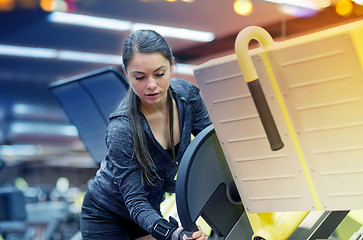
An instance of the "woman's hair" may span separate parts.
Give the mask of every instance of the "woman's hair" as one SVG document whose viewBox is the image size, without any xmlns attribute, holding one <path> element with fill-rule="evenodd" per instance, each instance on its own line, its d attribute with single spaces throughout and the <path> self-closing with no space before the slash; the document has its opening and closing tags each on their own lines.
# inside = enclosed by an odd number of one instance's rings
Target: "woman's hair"
<svg viewBox="0 0 363 240">
<path fill-rule="evenodd" d="M 133 140 L 133 155 L 135 156 L 141 167 L 142 175 L 143 179 L 150 185 L 154 185 L 155 178 L 160 178 L 157 174 L 155 165 L 153 159 L 152 159 L 148 150 L 148 143 L 143 126 L 142 114 L 140 106 L 140 100 L 131 87 L 128 92 L 129 104 L 129 112 L 130 122 Z M 124 43 L 123 54 L 123 64 L 126 71 L 129 62 L 136 53 L 161 53 L 172 65 L 173 59 L 172 50 L 164 38 L 158 33 L 152 30 L 139 30 L 130 34 Z M 170 133 L 173 158 L 175 162 L 175 155 L 173 131 L 173 109 L 172 94 L 170 89 L 168 89 L 169 123 L 170 121 Z"/>
<path fill-rule="evenodd" d="M 168 60 L 171 65 L 173 60 L 173 55 L 170 47 L 164 38 L 160 34 L 153 30 L 139 30 L 130 34 L 126 40 L 124 44 L 122 56 L 123 65 L 126 70 L 129 62 L 132 57 L 137 53 L 159 53 L 163 55 Z"/>
</svg>

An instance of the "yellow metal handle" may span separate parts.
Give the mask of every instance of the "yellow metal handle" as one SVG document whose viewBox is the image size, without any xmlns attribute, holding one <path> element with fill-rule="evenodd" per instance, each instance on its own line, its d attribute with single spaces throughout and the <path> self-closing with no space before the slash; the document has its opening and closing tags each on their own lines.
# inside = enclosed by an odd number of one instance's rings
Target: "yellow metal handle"
<svg viewBox="0 0 363 240">
<path fill-rule="evenodd" d="M 243 74 L 244 78 L 246 82 L 250 82 L 258 79 L 258 75 L 256 71 L 255 67 L 249 54 L 249 44 L 252 39 L 256 40 L 265 48 L 273 44 L 273 40 L 270 34 L 264 29 L 260 27 L 254 26 L 250 26 L 243 29 L 237 36 L 235 43 L 235 50 L 240 68 Z"/>
<path fill-rule="evenodd" d="M 235 48 L 239 65 L 245 79 L 247 83 L 265 131 L 272 150 L 275 151 L 281 149 L 284 145 L 282 141 L 274 120 L 266 99 L 259 81 L 257 72 L 248 51 L 249 42 L 253 39 L 255 39 L 262 44 L 263 47 L 268 46 L 273 44 L 273 40 L 267 31 L 262 28 L 258 27 L 251 27 L 244 28 L 238 35 L 235 44 Z"/>
</svg>

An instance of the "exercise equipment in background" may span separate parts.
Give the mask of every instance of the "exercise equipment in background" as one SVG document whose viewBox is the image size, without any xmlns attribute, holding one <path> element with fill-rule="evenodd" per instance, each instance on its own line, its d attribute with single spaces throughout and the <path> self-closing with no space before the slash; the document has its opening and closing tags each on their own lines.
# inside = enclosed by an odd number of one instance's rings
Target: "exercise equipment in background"
<svg viewBox="0 0 363 240">
<path fill-rule="evenodd" d="M 60 103 L 70 120 L 76 127 L 83 142 L 94 161 L 98 164 L 103 160 L 107 152 L 105 142 L 105 134 L 108 123 L 108 117 L 116 108 L 128 91 L 129 85 L 122 71 L 112 67 L 106 68 L 54 82 L 50 84 L 50 91 Z"/>
</svg>

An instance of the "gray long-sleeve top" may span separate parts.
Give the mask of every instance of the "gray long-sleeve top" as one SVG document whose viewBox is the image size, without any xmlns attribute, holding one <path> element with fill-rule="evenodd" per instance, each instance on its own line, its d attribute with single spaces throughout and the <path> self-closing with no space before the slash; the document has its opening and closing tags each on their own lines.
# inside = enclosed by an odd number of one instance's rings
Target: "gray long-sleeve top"
<svg viewBox="0 0 363 240">
<path fill-rule="evenodd" d="M 160 203 L 164 200 L 165 192 L 175 192 L 175 180 L 176 170 L 171 154 L 160 145 L 154 137 L 145 117 L 143 117 L 143 127 L 147 135 L 150 154 L 156 166 L 156 171 L 162 180 L 157 180 L 155 186 L 151 186 L 142 180 L 140 166 L 137 160 L 133 158 L 133 144 L 127 109 L 128 100 L 125 98 L 116 111 L 110 117 L 110 122 L 106 134 L 107 154 L 89 187 L 89 193 L 104 207 L 125 218 L 130 218 L 136 222 L 147 231 L 151 232 L 156 221 L 162 218 L 160 212 Z M 208 114 L 197 87 L 187 81 L 180 79 L 171 79 L 169 84 L 178 108 L 179 124 L 181 133 L 179 147 L 175 157 L 178 164 L 190 142 L 191 134 L 196 135 L 206 127 L 211 124 Z"/>
</svg>

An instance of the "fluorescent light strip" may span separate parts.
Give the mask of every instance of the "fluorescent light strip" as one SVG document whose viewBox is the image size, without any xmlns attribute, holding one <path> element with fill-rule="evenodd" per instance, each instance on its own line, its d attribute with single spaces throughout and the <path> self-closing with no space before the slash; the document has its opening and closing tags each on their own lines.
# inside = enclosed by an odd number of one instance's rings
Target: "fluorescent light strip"
<svg viewBox="0 0 363 240">
<path fill-rule="evenodd" d="M 162 26 L 149 24 L 139 23 L 134 23 L 131 31 L 135 31 L 141 29 L 149 29 L 157 31 L 157 32 L 165 37 L 177 38 L 182 39 L 198 41 L 203 42 L 210 42 L 214 40 L 215 36 L 214 34 L 209 32 L 199 31 L 182 28 L 177 28 Z"/>
<path fill-rule="evenodd" d="M 298 1 L 294 0 L 265 0 L 263 1 L 279 4 L 284 4 L 299 7 L 311 9 L 315 10 L 319 10 L 326 7 L 330 6 L 331 2 L 327 0 L 319 1 L 320 2 L 309 0 L 302 0 Z"/>
<path fill-rule="evenodd" d="M 121 56 L 104 54 L 91 53 L 87 52 L 70 51 L 66 50 L 59 50 L 57 58 L 61 60 L 79 61 L 86 62 L 102 63 L 111 64 L 115 64 L 120 65 L 122 60 Z"/>
<path fill-rule="evenodd" d="M 31 134 L 52 135 L 61 135 L 65 136 L 76 137 L 78 136 L 78 132 L 77 128 L 73 125 L 65 125 L 57 123 L 35 122 L 17 121 L 15 121 L 11 123 L 10 128 L 10 132 L 16 134 Z"/>
<path fill-rule="evenodd" d="M 174 70 L 176 73 L 188 75 L 193 75 L 193 70 L 196 66 L 194 65 L 178 63 L 176 63 L 175 66 Z"/>
<path fill-rule="evenodd" d="M 5 45 L 0 45 L 0 55 L 20 57 L 41 58 L 73 61 L 86 62 L 90 62 L 106 64 L 110 64 L 121 65 L 122 60 L 122 56 L 116 55 L 103 54 L 95 53 L 83 52 L 64 50 L 60 50 L 45 48 L 36 48 L 19 46 Z M 193 68 L 196 66 L 186 64 L 178 63 L 176 66 L 177 73 L 189 75 L 193 75 Z"/>
<path fill-rule="evenodd" d="M 102 54 L 85 52 L 72 51 L 64 50 L 60 50 L 45 48 L 38 48 L 18 46 L 6 45 L 0 45 L 0 55 L 35 58 L 39 58 L 54 59 L 75 61 L 86 62 L 91 62 L 107 64 L 121 64 L 121 56 L 115 55 Z"/>
<path fill-rule="evenodd" d="M 51 23 L 52 22 L 67 24 L 82 26 L 86 26 L 90 27 L 97 28 L 112 30 L 123 31 L 130 30 L 132 27 L 132 23 L 128 21 L 124 21 L 116 19 L 96 17 L 92 16 L 83 15 L 67 13 L 57 12 L 56 12 L 49 14 L 48 19 Z"/>
<path fill-rule="evenodd" d="M 69 13 L 55 12 L 48 15 L 48 21 L 58 23 L 97 28 L 120 31 L 124 31 L 128 30 L 133 31 L 140 29 L 152 29 L 158 32 L 165 37 L 169 37 L 190 40 L 204 42 L 209 42 L 215 40 L 215 35 L 210 32 L 199 31 L 182 28 L 178 28 L 163 26 L 141 23 L 132 23 L 132 22 L 115 19 L 106 18 L 83 15 Z"/>
<path fill-rule="evenodd" d="M 25 57 L 40 58 L 55 58 L 57 55 L 57 50 L 44 48 L 34 48 L 17 46 L 5 45 L 0 45 L 0 55 L 17 56 Z"/>
<path fill-rule="evenodd" d="M 26 156 L 39 155 L 43 153 L 43 147 L 39 145 L 29 145 L 24 144 L 20 145 L 0 145 L 0 155 L 7 156 L 20 156 L 18 155 Z"/>
</svg>

